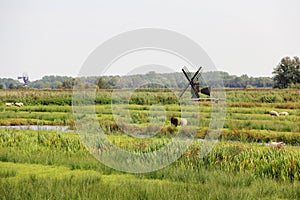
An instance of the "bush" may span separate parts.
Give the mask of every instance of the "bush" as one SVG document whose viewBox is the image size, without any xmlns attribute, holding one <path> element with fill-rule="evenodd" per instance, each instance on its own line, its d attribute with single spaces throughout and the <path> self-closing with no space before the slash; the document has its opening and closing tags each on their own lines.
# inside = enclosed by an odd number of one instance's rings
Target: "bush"
<svg viewBox="0 0 300 200">
<path fill-rule="evenodd" d="M 280 96 L 278 95 L 264 95 L 260 97 L 260 102 L 265 103 L 272 103 L 279 102 L 283 102 L 284 99 Z"/>
</svg>

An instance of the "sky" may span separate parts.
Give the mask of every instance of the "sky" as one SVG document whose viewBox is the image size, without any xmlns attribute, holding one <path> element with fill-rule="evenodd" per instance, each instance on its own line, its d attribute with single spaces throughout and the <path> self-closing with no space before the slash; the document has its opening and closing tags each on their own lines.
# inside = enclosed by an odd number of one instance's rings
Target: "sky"
<svg viewBox="0 0 300 200">
<path fill-rule="evenodd" d="M 124 32 L 142 28 L 156 28 L 172 30 L 188 37 L 202 47 L 214 63 L 218 70 L 237 75 L 245 74 L 256 77 L 261 76 L 272 76 L 273 68 L 279 63 L 281 58 L 287 56 L 300 56 L 300 27 L 299 23 L 300 15 L 299 9 L 300 1 L 296 0 L 254 0 L 250 1 L 236 0 L 213 0 L 209 1 L 197 0 L 118 0 L 105 1 L 101 0 L 80 1 L 72 0 L 54 0 L 50 1 L 36 0 L 0 0 L 0 78 L 9 77 L 15 79 L 24 72 L 27 72 L 31 80 L 39 79 L 46 75 L 56 75 L 77 76 L 83 64 L 94 49 L 109 39 Z M 117 68 L 111 73 L 119 73 Z"/>
</svg>

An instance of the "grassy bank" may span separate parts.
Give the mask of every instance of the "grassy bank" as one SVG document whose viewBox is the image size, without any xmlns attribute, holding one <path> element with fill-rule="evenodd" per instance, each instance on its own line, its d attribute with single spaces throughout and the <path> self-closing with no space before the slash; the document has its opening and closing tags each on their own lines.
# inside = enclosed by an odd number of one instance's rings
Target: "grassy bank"
<svg viewBox="0 0 300 200">
<path fill-rule="evenodd" d="M 300 92 L 296 90 L 227 90 L 227 109 L 224 127 L 220 132 L 219 142 L 214 146 L 211 152 L 203 157 L 198 158 L 204 143 L 200 140 L 195 140 L 188 149 L 179 159 L 168 166 L 160 170 L 142 174 L 129 174 L 117 171 L 102 164 L 89 153 L 77 134 L 71 107 L 72 91 L 68 90 L 0 90 L 0 125 L 69 125 L 75 132 L 17 130 L 13 129 L 0 129 L 0 199 L 300 199 L 300 111 Z M 177 134 L 179 129 L 170 124 L 168 119 L 172 116 L 180 116 L 180 110 L 177 99 L 166 91 L 157 90 L 153 91 L 145 90 L 138 90 L 131 99 L 129 105 L 125 105 L 120 101 L 114 107 L 118 110 L 113 117 L 111 107 L 111 90 L 101 90 L 96 93 L 95 106 L 95 116 L 110 142 L 124 150 L 133 152 L 146 153 L 152 152 L 165 146 Z M 127 110 L 133 121 L 133 126 L 123 126 L 129 130 L 142 130 L 149 125 L 151 114 L 157 117 L 158 122 L 165 119 L 162 115 L 166 114 L 166 121 L 152 138 L 137 138 L 125 135 L 123 130 L 114 121 L 114 117 L 125 117 Z M 199 120 L 199 126 L 195 134 L 196 139 L 205 138 L 211 118 L 212 102 L 199 102 L 200 113 L 195 116 L 194 107 L 186 107 L 187 115 Z M 287 144 L 283 149 L 270 148 L 264 144 L 272 141 L 282 141 Z M 289 116 L 274 117 L 269 115 L 270 110 L 284 111 L 288 112 Z M 4 102 L 21 102 L 25 103 L 25 107 L 6 107 Z M 152 109 L 158 103 L 165 108 L 165 113 L 160 109 Z M 98 145 L 100 152 L 105 150 Z"/>
</svg>

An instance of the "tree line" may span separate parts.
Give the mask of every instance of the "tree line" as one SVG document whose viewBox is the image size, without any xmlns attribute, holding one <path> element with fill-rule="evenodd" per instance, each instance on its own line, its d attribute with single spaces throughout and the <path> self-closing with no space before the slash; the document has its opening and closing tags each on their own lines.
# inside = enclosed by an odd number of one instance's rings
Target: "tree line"
<svg viewBox="0 0 300 200">
<path fill-rule="evenodd" d="M 152 71 L 145 74 L 141 74 L 124 76 L 117 76 L 85 77 L 75 78 L 67 76 L 44 76 L 42 79 L 30 82 L 27 87 L 32 88 L 66 89 L 72 89 L 75 83 L 83 86 L 81 87 L 86 87 L 94 85 L 102 89 L 133 88 L 183 88 L 187 86 L 188 82 L 182 73 L 178 72 L 172 73 L 157 73 Z M 245 75 L 240 76 L 230 75 L 226 72 L 205 72 L 199 79 L 200 85 L 204 86 L 209 85 L 214 86 L 218 86 L 218 84 L 214 82 L 212 77 L 220 77 L 223 81 L 222 86 L 229 88 L 249 88 L 253 87 L 257 88 L 268 87 L 273 87 L 274 85 L 273 79 L 268 77 L 249 77 Z M 17 80 L 5 78 L 0 78 L 0 89 L 7 88 L 11 89 L 18 88 L 22 88 L 23 84 Z"/>
<path fill-rule="evenodd" d="M 183 88 L 187 86 L 188 82 L 182 72 L 166 73 L 157 73 L 152 71 L 145 74 L 141 74 L 121 76 L 104 76 L 98 77 L 94 76 L 90 77 L 83 77 L 77 78 L 66 76 L 56 76 L 52 75 L 43 77 L 42 79 L 30 82 L 27 87 L 32 88 L 68 89 L 72 89 L 75 84 L 84 87 L 96 86 L 101 89 L 132 88 Z M 235 76 L 237 75 L 231 75 L 226 72 L 208 72 L 202 73 L 199 79 L 200 86 L 213 86 L 217 87 L 220 86 L 228 88 L 281 88 L 296 88 L 300 89 L 300 61 L 298 57 L 283 57 L 273 71 L 274 77 L 250 77 L 247 75 Z M 17 80 L 9 78 L 0 78 L 0 89 L 7 88 L 11 89 L 23 87 L 22 83 Z M 218 82 L 215 77 L 219 80 L 222 80 L 222 83 Z"/>
</svg>

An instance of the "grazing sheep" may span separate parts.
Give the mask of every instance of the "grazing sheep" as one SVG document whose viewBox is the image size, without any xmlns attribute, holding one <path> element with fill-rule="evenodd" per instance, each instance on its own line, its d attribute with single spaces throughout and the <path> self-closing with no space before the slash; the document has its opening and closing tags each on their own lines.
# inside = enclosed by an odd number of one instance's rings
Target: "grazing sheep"
<svg viewBox="0 0 300 200">
<path fill-rule="evenodd" d="M 186 126 L 187 124 L 187 119 L 183 118 L 182 117 L 179 122 L 179 119 L 175 117 L 171 117 L 171 124 L 173 124 L 176 128 L 179 124 L 180 121 L 180 126 Z"/>
<path fill-rule="evenodd" d="M 10 107 L 15 104 L 13 103 L 8 103 L 4 104 L 8 107 Z"/>
<path fill-rule="evenodd" d="M 274 110 L 270 111 L 270 115 L 273 116 L 274 116 L 278 117 L 279 115 L 277 111 L 272 111 Z"/>
<path fill-rule="evenodd" d="M 282 116 L 288 116 L 290 114 L 287 112 L 280 112 L 279 115 Z"/>
<path fill-rule="evenodd" d="M 17 103 L 14 104 L 18 107 L 23 107 L 25 105 L 21 102 Z"/>
<path fill-rule="evenodd" d="M 276 148 L 279 149 L 284 147 L 285 145 L 285 143 L 281 142 L 270 142 L 269 146 L 272 148 Z"/>
<path fill-rule="evenodd" d="M 182 126 L 186 126 L 187 124 L 187 119 L 183 118 L 181 118 L 180 121 L 180 125 Z"/>
<path fill-rule="evenodd" d="M 175 117 L 171 117 L 171 124 L 173 124 L 176 128 L 178 125 L 178 119 Z"/>
</svg>

